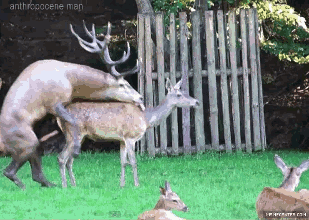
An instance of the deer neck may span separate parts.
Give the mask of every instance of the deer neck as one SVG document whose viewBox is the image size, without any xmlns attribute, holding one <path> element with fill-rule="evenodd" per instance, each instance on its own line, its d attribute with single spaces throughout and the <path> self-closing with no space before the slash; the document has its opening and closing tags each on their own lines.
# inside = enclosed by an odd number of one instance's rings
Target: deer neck
<svg viewBox="0 0 309 220">
<path fill-rule="evenodd" d="M 169 211 L 170 209 L 167 207 L 166 206 L 164 199 L 162 199 L 161 196 L 159 200 L 154 208 L 154 210 L 162 209 L 165 210 Z"/>
<path fill-rule="evenodd" d="M 296 178 L 294 173 L 294 169 L 297 169 L 293 167 L 291 167 L 289 173 L 289 175 L 287 176 L 279 187 L 280 188 L 282 188 L 288 191 L 295 191 L 295 189 L 298 185 L 299 181 L 298 181 L 293 178 Z"/>
<path fill-rule="evenodd" d="M 162 120 L 167 118 L 172 111 L 172 110 L 176 108 L 176 106 L 168 101 L 168 99 L 164 99 L 157 107 L 151 108 L 147 108 L 145 111 L 146 118 L 148 123 L 148 127 L 152 127 L 158 125 Z"/>
</svg>

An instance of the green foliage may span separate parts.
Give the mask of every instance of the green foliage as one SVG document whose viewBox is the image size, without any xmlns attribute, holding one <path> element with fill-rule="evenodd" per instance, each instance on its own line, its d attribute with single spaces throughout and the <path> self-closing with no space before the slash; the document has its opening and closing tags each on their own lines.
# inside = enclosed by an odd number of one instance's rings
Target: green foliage
<svg viewBox="0 0 309 220">
<path fill-rule="evenodd" d="M 154 10 L 157 11 L 162 11 L 166 13 L 166 14 L 175 13 L 176 13 L 183 8 L 184 5 L 183 4 L 180 0 L 155 0 L 157 1 L 153 1 Z"/>
<path fill-rule="evenodd" d="M 309 31 L 305 25 L 305 19 L 295 12 L 293 8 L 288 5 L 284 4 L 278 4 L 278 1 L 273 0 L 271 1 L 261 1 L 256 3 L 259 19 L 262 20 L 264 34 L 266 39 L 262 40 L 261 45 L 263 50 L 267 51 L 273 54 L 277 55 L 280 60 L 284 60 L 283 59 L 295 62 L 301 64 L 309 63 L 309 47 L 306 42 L 309 38 Z"/>
<path fill-rule="evenodd" d="M 233 0 L 208 0 L 208 6 L 210 7 L 214 5 L 221 5 L 223 1 L 227 2 L 230 6 L 240 8 L 247 8 L 253 6 L 257 8 L 258 16 L 262 23 L 264 37 L 261 41 L 261 49 L 262 49 L 278 56 L 279 59 L 283 59 L 295 62 L 301 64 L 309 63 L 309 48 L 308 44 L 309 38 L 309 31 L 305 24 L 306 20 L 295 12 L 293 8 L 286 4 L 286 0 L 270 0 L 266 1 L 258 0 L 243 0 L 239 1 Z M 166 13 L 164 19 L 165 25 L 169 25 L 169 13 L 177 13 L 181 10 L 190 12 L 193 8 L 194 0 L 153 0 L 154 11 L 162 11 Z M 179 24 L 177 20 L 175 24 Z"/>
<path fill-rule="evenodd" d="M 164 23 L 166 27 L 169 23 L 169 14 L 173 13 L 176 14 L 183 9 L 186 3 L 185 0 L 154 0 L 153 3 L 154 10 L 155 12 L 160 11 L 164 12 Z"/>
<path fill-rule="evenodd" d="M 273 40 L 268 40 L 262 43 L 262 49 L 269 52 L 273 54 L 276 54 L 280 60 L 284 60 L 293 61 L 300 64 L 304 64 L 309 63 L 309 45 L 292 42 L 287 42 L 289 43 Z"/>
</svg>

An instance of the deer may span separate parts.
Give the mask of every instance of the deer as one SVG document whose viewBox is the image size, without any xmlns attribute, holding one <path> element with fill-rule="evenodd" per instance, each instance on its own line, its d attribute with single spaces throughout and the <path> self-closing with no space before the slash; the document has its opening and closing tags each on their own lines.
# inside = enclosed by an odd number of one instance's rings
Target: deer
<svg viewBox="0 0 309 220">
<path fill-rule="evenodd" d="M 300 181 L 300 178 L 303 172 L 307 170 L 309 167 L 309 160 L 307 160 L 303 161 L 299 167 L 288 167 L 281 158 L 281 157 L 276 154 L 275 153 L 274 160 L 274 161 L 277 167 L 281 170 L 284 177 L 284 179 L 280 186 L 277 188 L 280 188 L 285 189 L 285 190 L 294 192 Z"/>
<path fill-rule="evenodd" d="M 188 208 L 175 192 L 172 191 L 169 182 L 165 181 L 165 188 L 160 187 L 160 194 L 161 192 L 160 198 L 157 203 L 155 207 L 151 210 L 150 211 L 146 211 L 143 213 L 139 215 L 138 220 L 151 220 L 149 219 L 156 220 L 181 220 L 184 218 L 180 218 L 171 212 L 172 209 L 185 212 L 189 211 L 188 210 Z"/>
<path fill-rule="evenodd" d="M 199 105 L 199 101 L 189 96 L 180 89 L 182 83 L 182 79 L 173 87 L 169 79 L 166 80 L 166 87 L 168 92 L 164 100 L 156 107 L 147 107 L 144 112 L 137 106 L 130 103 L 109 102 L 101 103 L 79 102 L 68 105 L 67 109 L 70 114 L 74 115 L 76 119 L 76 123 L 79 128 L 79 132 L 77 139 L 81 144 L 86 136 L 95 141 L 102 139 L 109 140 L 116 140 L 120 141 L 120 150 L 121 170 L 120 187 L 125 186 L 125 168 L 129 163 L 132 167 L 135 186 L 139 186 L 135 153 L 135 143 L 142 138 L 148 128 L 158 125 L 162 120 L 166 119 L 171 112 L 177 107 L 192 107 L 197 108 Z M 74 147 L 73 134 L 74 133 L 72 125 L 58 117 L 56 121 L 66 137 L 66 145 L 63 151 L 58 155 L 58 160 L 63 188 L 67 187 L 67 183 L 65 171 L 67 167 L 72 186 L 76 186 L 75 179 L 72 169 L 73 160 L 72 153 Z"/>
<path fill-rule="evenodd" d="M 125 52 L 120 60 L 114 61 L 110 58 L 108 47 L 110 39 L 111 26 L 108 22 L 108 30 L 103 41 L 98 40 L 96 37 L 94 24 L 92 24 L 92 32 L 88 31 L 84 21 L 83 25 L 87 35 L 93 40 L 90 43 L 80 38 L 74 31 L 72 25 L 70 25 L 71 31 L 77 38 L 81 46 L 88 52 L 100 54 L 101 59 L 108 67 L 109 71 L 108 73 L 83 65 L 53 60 L 42 60 L 34 62 L 24 69 L 12 85 L 9 90 L 4 100 L 0 117 L 0 129 L 1 137 L 5 150 L 11 155 L 12 159 L 11 163 L 7 166 L 3 173 L 6 177 L 15 183 L 20 189 L 25 189 L 25 185 L 22 182 L 16 175 L 19 169 L 29 160 L 32 172 L 32 179 L 37 182 L 46 187 L 51 187 L 56 185 L 47 180 L 42 172 L 41 157 L 38 155 L 37 148 L 39 141 L 33 130 L 33 126 L 35 122 L 41 119 L 49 112 L 67 122 L 72 126 L 73 136 L 77 138 L 78 128 L 76 125 L 76 118 L 68 112 L 65 106 L 71 102 L 74 98 L 78 98 L 86 100 L 115 100 L 125 102 L 133 103 L 144 109 L 142 96 L 135 90 L 130 85 L 123 77 L 127 75 L 133 74 L 139 71 L 138 61 L 133 69 L 123 73 L 119 73 L 115 67 L 120 64 L 125 62 L 130 56 L 130 46 L 127 42 L 127 52 Z M 80 149 L 79 142 L 74 138 L 73 139 L 75 146 L 73 156 L 78 156 Z"/>
<path fill-rule="evenodd" d="M 281 158 L 281 157 L 276 154 L 275 153 L 274 160 L 274 161 L 277 167 L 281 170 L 284 177 L 282 182 L 280 186 L 278 188 L 280 193 L 281 192 L 285 192 L 285 194 L 287 194 L 291 196 L 296 196 L 294 195 L 299 194 L 300 198 L 304 195 L 307 194 L 307 190 L 303 189 L 296 193 L 297 194 L 294 193 L 296 188 L 299 184 L 302 173 L 306 171 L 309 167 L 309 160 L 306 160 L 301 163 L 298 167 L 288 167 L 285 163 Z M 259 216 L 260 217 L 262 216 L 264 211 L 268 211 L 271 210 L 276 211 L 276 209 L 284 210 L 287 207 L 281 207 L 280 205 L 281 203 L 277 201 L 274 201 L 270 199 L 270 189 L 264 188 L 263 192 L 258 196 L 256 204 L 256 209 Z"/>
</svg>

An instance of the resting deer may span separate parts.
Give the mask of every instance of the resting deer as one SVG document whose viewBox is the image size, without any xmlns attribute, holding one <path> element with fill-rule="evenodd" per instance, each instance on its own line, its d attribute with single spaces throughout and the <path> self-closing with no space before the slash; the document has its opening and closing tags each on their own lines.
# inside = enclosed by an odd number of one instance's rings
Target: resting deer
<svg viewBox="0 0 309 220">
<path fill-rule="evenodd" d="M 309 160 L 307 160 L 301 163 L 302 164 L 298 167 L 287 167 L 283 160 L 277 155 L 274 156 L 274 161 L 278 168 L 281 169 L 282 172 L 284 176 L 284 179 L 282 183 L 279 187 L 280 188 L 282 188 L 288 191 L 295 191 L 295 189 L 298 185 L 300 181 L 300 178 L 303 172 L 307 170 L 309 167 Z"/>
<path fill-rule="evenodd" d="M 274 161 L 277 166 L 282 172 L 284 176 L 283 182 L 281 184 L 278 188 L 273 188 L 265 187 L 263 191 L 259 195 L 256 202 L 256 211 L 259 218 L 263 218 L 270 217 L 266 219 L 274 219 L 271 217 L 266 215 L 266 213 L 271 212 L 292 212 L 298 210 L 302 205 L 298 199 L 300 199 L 306 194 L 307 190 L 302 190 L 298 192 L 294 192 L 300 181 L 300 178 L 303 172 L 307 170 L 309 166 L 309 160 L 302 162 L 300 166 L 296 167 L 288 167 L 281 158 L 277 155 L 274 156 Z"/>
<path fill-rule="evenodd" d="M 104 62 L 108 65 L 111 73 L 106 73 L 100 70 L 94 69 L 87 66 L 53 60 L 44 60 L 38 61 L 28 66 L 19 76 L 13 84 L 5 97 L 0 118 L 1 136 L 6 150 L 12 157 L 12 161 L 4 171 L 4 175 L 21 188 L 25 188 L 24 184 L 17 178 L 16 173 L 25 162 L 29 160 L 31 167 L 33 180 L 38 182 L 47 187 L 55 185 L 46 180 L 43 173 L 41 165 L 41 159 L 37 152 L 37 148 L 39 141 L 33 130 L 33 124 L 48 113 L 53 114 L 68 122 L 71 126 L 75 137 L 77 137 L 78 129 L 76 125 L 76 118 L 66 110 L 64 106 L 69 103 L 74 98 L 80 98 L 88 100 L 117 100 L 127 102 L 133 102 L 139 105 L 143 106 L 142 96 L 130 86 L 123 76 L 135 73 L 139 70 L 138 64 L 133 70 L 121 74 L 115 70 L 115 66 L 126 61 L 130 54 L 130 48 L 128 43 L 128 50 L 119 61 L 112 61 L 110 57 L 107 45 L 110 38 L 110 23 L 104 41 L 96 40 L 94 24 L 90 33 L 84 24 L 84 28 L 88 36 L 92 38 L 92 43 L 87 42 L 78 37 L 71 26 L 71 31 L 78 39 L 81 46 L 88 51 L 94 53 L 99 53 Z M 74 156 L 78 155 L 80 148 L 78 139 L 74 139 Z"/>
<path fill-rule="evenodd" d="M 130 166 L 132 166 L 135 186 L 139 186 L 135 153 L 135 143 L 142 138 L 147 128 L 152 127 L 158 124 L 170 114 L 175 107 L 199 107 L 199 101 L 185 94 L 184 95 L 180 89 L 182 79 L 173 87 L 167 78 L 166 86 L 168 93 L 165 99 L 156 108 L 148 108 L 144 111 L 132 104 L 115 102 L 109 103 L 75 103 L 67 106 L 67 110 L 76 117 L 78 127 L 80 132 L 77 138 L 81 144 L 86 136 L 94 140 L 103 139 L 116 140 L 120 141 L 121 175 L 120 187 L 125 186 L 125 166 L 128 164 L 127 159 L 128 156 Z M 67 167 L 72 185 L 75 186 L 75 179 L 72 170 L 73 159 L 72 154 L 74 144 L 72 139 L 73 135 L 73 130 L 71 124 L 57 118 L 58 125 L 64 133 L 67 141 L 66 145 L 58 158 L 62 180 L 63 187 L 67 186 L 65 171 L 65 166 Z"/>
<path fill-rule="evenodd" d="M 155 220 L 180 220 L 183 218 L 180 218 L 175 215 L 170 211 L 174 209 L 176 210 L 185 212 L 189 210 L 188 209 L 186 205 L 184 204 L 176 193 L 172 191 L 169 182 L 165 181 L 165 188 L 160 187 L 160 191 L 161 193 L 160 198 L 153 210 L 147 211 L 146 211 L 138 217 L 138 220 L 146 220 L 150 219 Z"/>
</svg>

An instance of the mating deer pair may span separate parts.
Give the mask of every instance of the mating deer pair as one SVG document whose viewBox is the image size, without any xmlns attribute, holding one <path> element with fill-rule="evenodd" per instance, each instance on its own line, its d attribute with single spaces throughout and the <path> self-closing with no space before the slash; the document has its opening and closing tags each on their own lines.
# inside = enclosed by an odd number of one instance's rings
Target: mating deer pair
<svg viewBox="0 0 309 220">
<path fill-rule="evenodd" d="M 81 46 L 88 51 L 94 53 L 99 53 L 104 63 L 108 65 L 110 73 L 107 73 L 82 65 L 52 60 L 44 60 L 38 61 L 28 66 L 19 76 L 13 84 L 5 97 L 1 112 L 0 121 L 2 146 L 1 150 L 12 156 L 12 161 L 4 171 L 4 175 L 16 184 L 21 188 L 25 188 L 24 184 L 17 178 L 16 173 L 25 162 L 29 161 L 31 166 L 33 180 L 42 184 L 42 186 L 54 186 L 45 177 L 42 170 L 41 161 L 41 157 L 37 151 L 37 147 L 40 142 L 33 131 L 33 124 L 42 118 L 48 113 L 55 115 L 68 123 L 71 127 L 73 135 L 74 149 L 73 154 L 78 155 L 80 148 L 80 142 L 77 137 L 80 132 L 77 125 L 77 119 L 63 107 L 72 101 L 73 98 L 80 98 L 88 100 L 116 100 L 126 102 L 135 103 L 143 108 L 143 103 L 142 96 L 130 86 L 128 82 L 122 78 L 126 75 L 136 73 L 139 69 L 138 65 L 132 70 L 121 74 L 115 70 L 115 66 L 126 61 L 130 54 L 130 48 L 128 43 L 128 50 L 119 61 L 111 61 L 108 49 L 108 45 L 110 38 L 110 23 L 104 41 L 96 40 L 94 24 L 90 33 L 84 24 L 84 28 L 88 36 L 93 39 L 91 43 L 82 40 L 73 30 L 71 25 L 71 31 L 78 39 Z"/>
<path fill-rule="evenodd" d="M 135 186 L 139 186 L 135 153 L 135 143 L 142 138 L 147 129 L 158 124 L 163 120 L 177 107 L 199 107 L 199 101 L 183 93 L 181 88 L 182 79 L 173 87 L 168 78 L 165 85 L 168 91 L 165 99 L 156 108 L 148 108 L 144 111 L 132 104 L 126 103 L 119 103 L 115 102 L 111 103 L 75 103 L 67 106 L 68 112 L 76 118 L 76 125 L 80 130 L 76 137 L 81 144 L 86 136 L 94 140 L 103 139 L 120 141 L 121 175 L 120 186 L 125 186 L 125 166 L 128 164 L 132 165 Z M 65 167 L 67 167 L 72 186 L 75 186 L 75 179 L 72 171 L 74 143 L 74 127 L 69 123 L 61 119 L 57 118 L 58 123 L 65 135 L 68 144 L 60 154 L 58 158 L 62 179 L 63 188 L 67 186 L 67 182 L 65 172 Z M 129 163 L 127 161 L 129 158 Z"/>
</svg>

